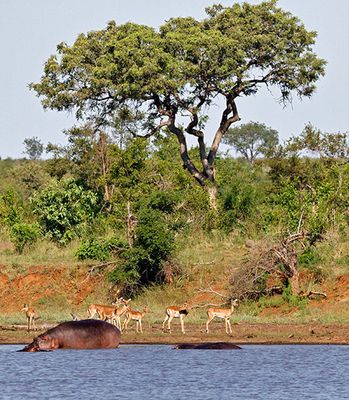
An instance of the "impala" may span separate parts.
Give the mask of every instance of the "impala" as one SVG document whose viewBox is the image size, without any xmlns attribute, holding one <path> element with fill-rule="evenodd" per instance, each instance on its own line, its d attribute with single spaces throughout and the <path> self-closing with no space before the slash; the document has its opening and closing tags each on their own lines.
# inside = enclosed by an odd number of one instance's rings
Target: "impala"
<svg viewBox="0 0 349 400">
<path fill-rule="evenodd" d="M 122 299 L 123 306 L 119 308 L 114 308 L 114 312 L 111 322 L 118 327 L 121 332 L 122 330 L 121 317 L 127 313 L 131 307 L 128 305 L 131 300 L 131 299 L 126 300 Z"/>
<path fill-rule="evenodd" d="M 225 320 L 225 326 L 227 335 L 230 331 L 230 335 L 232 332 L 230 321 L 230 318 L 233 312 L 234 312 L 234 308 L 238 305 L 238 301 L 236 298 L 235 300 L 231 300 L 231 307 L 229 308 L 209 308 L 207 311 L 208 319 L 206 323 L 206 332 L 209 333 L 209 329 L 208 326 L 209 324 L 215 317 L 220 318 Z M 228 329 L 229 327 L 229 331 L 228 333 Z"/>
<path fill-rule="evenodd" d="M 26 304 L 24 304 L 22 310 L 23 311 L 25 311 L 27 320 L 27 331 L 29 332 L 32 327 L 34 330 L 38 330 L 37 329 L 35 325 L 35 321 L 36 313 L 34 309 Z"/>
<path fill-rule="evenodd" d="M 180 307 L 176 306 L 171 306 L 167 307 L 165 311 L 166 315 L 162 325 L 162 329 L 164 330 L 166 321 L 168 322 L 167 328 L 170 333 L 171 333 L 171 331 L 170 324 L 173 318 L 180 318 L 181 328 L 182 333 L 185 334 L 184 323 L 184 318 L 189 312 L 187 303 L 184 303 L 184 305 Z"/>
<path fill-rule="evenodd" d="M 89 319 L 93 318 L 96 314 L 98 319 L 102 319 L 109 318 L 109 315 L 111 315 L 117 306 L 121 304 L 123 300 L 123 298 L 119 298 L 121 299 L 117 299 L 115 303 L 112 304 L 114 305 L 91 304 L 88 308 L 87 312 L 88 316 Z"/>
<path fill-rule="evenodd" d="M 143 333 L 142 328 L 142 319 L 144 315 L 148 312 L 150 312 L 150 310 L 148 307 L 144 307 L 143 311 L 142 312 L 135 310 L 129 309 L 126 314 L 126 318 L 123 325 L 123 330 L 127 331 L 128 325 L 131 320 L 135 320 L 136 322 L 136 332 L 138 332 Z"/>
</svg>

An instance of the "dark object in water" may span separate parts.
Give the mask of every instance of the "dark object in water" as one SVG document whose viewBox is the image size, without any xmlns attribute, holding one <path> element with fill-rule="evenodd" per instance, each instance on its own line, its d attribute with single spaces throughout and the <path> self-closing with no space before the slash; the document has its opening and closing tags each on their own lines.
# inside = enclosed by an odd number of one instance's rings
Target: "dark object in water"
<svg viewBox="0 0 349 400">
<path fill-rule="evenodd" d="M 59 349 L 91 349 L 114 348 L 118 347 L 121 334 L 119 329 L 113 325 L 105 321 L 90 319 L 85 320 L 64 322 L 38 336 L 28 345 L 21 350 L 25 352 L 48 351 Z"/>
<path fill-rule="evenodd" d="M 200 344 L 182 343 L 175 345 L 174 349 L 201 349 L 208 350 L 206 349 L 215 350 L 230 350 L 241 349 L 241 347 L 229 342 L 208 342 Z"/>
</svg>

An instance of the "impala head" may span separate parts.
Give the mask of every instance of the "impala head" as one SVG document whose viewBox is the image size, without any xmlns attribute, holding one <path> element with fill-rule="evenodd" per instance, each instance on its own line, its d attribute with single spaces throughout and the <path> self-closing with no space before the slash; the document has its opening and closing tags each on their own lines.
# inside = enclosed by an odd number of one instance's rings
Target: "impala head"
<svg viewBox="0 0 349 400">
<path fill-rule="evenodd" d="M 124 306 L 128 306 L 131 301 L 131 299 L 126 300 L 122 298 L 121 299 L 121 304 L 126 305 Z"/>
<path fill-rule="evenodd" d="M 149 306 L 145 306 L 143 309 L 144 314 L 145 313 L 148 313 L 152 311 L 147 307 Z"/>
<path fill-rule="evenodd" d="M 21 311 L 28 311 L 29 307 L 27 304 L 23 304 L 23 309 L 22 307 Z"/>
<path fill-rule="evenodd" d="M 110 303 L 114 306 L 119 306 L 121 305 L 123 301 L 123 297 L 119 297 L 121 298 L 117 298 L 114 302 Z"/>
<path fill-rule="evenodd" d="M 231 304 L 233 307 L 237 307 L 239 304 L 239 300 L 237 299 L 233 299 L 235 300 L 231 299 Z"/>
<path fill-rule="evenodd" d="M 185 301 L 181 307 L 183 309 L 189 309 L 190 308 L 189 305 L 188 301 Z"/>
</svg>

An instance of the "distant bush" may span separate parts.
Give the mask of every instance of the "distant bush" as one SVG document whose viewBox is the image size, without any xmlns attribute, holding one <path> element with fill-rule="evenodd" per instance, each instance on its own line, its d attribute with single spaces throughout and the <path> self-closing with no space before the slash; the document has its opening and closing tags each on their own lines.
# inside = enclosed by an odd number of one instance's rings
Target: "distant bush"
<svg viewBox="0 0 349 400">
<path fill-rule="evenodd" d="M 32 245 L 37 241 L 41 234 L 40 228 L 38 224 L 16 223 L 11 226 L 10 234 L 11 240 L 14 245 L 17 252 L 22 253 L 25 247 L 28 247 Z"/>
</svg>

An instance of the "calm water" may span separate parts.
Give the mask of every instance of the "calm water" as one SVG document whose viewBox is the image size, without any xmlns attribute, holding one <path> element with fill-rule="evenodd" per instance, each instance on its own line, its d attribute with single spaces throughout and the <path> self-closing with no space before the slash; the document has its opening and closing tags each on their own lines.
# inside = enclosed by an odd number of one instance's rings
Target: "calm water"
<svg viewBox="0 0 349 400">
<path fill-rule="evenodd" d="M 0 349 L 0 399 L 77 399 L 81 400 L 96 399 L 218 399 L 265 399 L 269 400 L 302 399 L 349 399 L 349 346 L 304 346 L 300 345 L 278 346 L 246 345 L 241 350 L 229 351 L 191 350 L 173 350 L 171 346 L 123 346 L 115 350 L 104 350 L 84 351 L 64 350 L 47 353 L 16 353 L 23 346 L 3 345 Z"/>
</svg>

